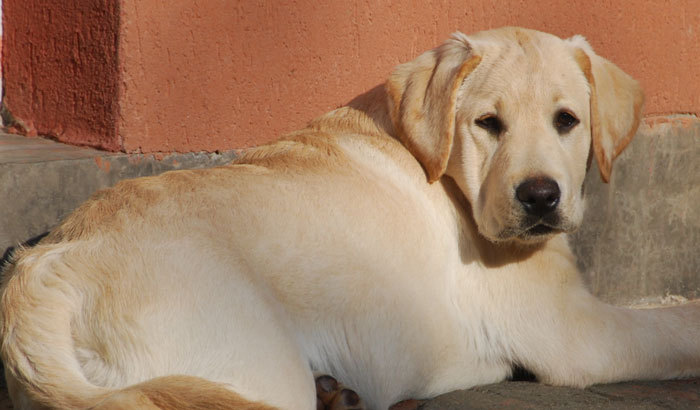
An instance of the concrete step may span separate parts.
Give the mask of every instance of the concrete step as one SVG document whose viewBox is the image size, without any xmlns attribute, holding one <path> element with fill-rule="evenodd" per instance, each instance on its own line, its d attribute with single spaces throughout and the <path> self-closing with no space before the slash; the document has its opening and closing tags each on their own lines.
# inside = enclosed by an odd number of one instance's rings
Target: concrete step
<svg viewBox="0 0 700 410">
<path fill-rule="evenodd" d="M 587 206 L 582 227 L 570 238 L 580 268 L 592 292 L 609 303 L 633 305 L 678 301 L 700 298 L 700 121 L 696 116 L 679 115 L 647 118 L 628 147 L 614 163 L 612 179 L 609 184 L 602 184 L 595 169 L 590 170 L 585 183 Z"/>
<path fill-rule="evenodd" d="M 235 156 L 235 152 L 213 153 L 176 153 L 164 155 L 131 155 L 107 152 L 67 145 L 41 138 L 32 138 L 0 133 L 0 254 L 7 258 L 12 248 L 46 233 L 97 190 L 111 186 L 123 179 L 154 175 L 171 170 L 217 166 L 230 162 Z"/>
</svg>

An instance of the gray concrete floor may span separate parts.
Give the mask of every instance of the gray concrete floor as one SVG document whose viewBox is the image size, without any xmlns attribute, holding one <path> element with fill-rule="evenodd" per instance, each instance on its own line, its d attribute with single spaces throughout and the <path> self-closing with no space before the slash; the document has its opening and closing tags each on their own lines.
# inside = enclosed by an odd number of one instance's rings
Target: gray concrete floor
<svg viewBox="0 0 700 410">
<path fill-rule="evenodd" d="M 585 389 L 546 386 L 538 383 L 528 382 L 508 382 L 478 387 L 468 390 L 452 392 L 429 401 L 419 408 L 425 410 L 528 409 L 682 409 L 700 409 L 700 379 L 689 379 L 689 380 L 642 382 L 630 382 L 595 386 Z"/>
</svg>

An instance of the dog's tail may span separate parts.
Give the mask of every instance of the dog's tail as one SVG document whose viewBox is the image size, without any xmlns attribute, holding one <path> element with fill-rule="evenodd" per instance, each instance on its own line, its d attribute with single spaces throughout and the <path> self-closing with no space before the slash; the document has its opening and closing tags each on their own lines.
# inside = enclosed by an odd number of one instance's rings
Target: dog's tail
<svg viewBox="0 0 700 410">
<path fill-rule="evenodd" d="M 16 263 L 9 266 L 4 275 L 0 300 L 1 340 L 0 349 L 12 398 L 16 408 L 31 408 L 38 404 L 49 408 L 74 409 L 90 408 L 117 409 L 233 408 L 262 410 L 270 407 L 247 401 L 220 384 L 191 376 L 166 376 L 118 390 L 98 386 L 88 380 L 83 373 L 73 345 L 72 323 L 83 305 L 84 294 L 67 280 L 75 274 L 61 261 L 65 246 L 41 245 L 25 253 Z"/>
<path fill-rule="evenodd" d="M 53 245 L 40 245 L 25 253 L 25 257 L 9 267 L 4 276 L 0 306 L 2 338 L 0 349 L 11 390 L 15 382 L 26 395 L 21 401 L 37 402 L 52 408 L 91 408 L 111 392 L 89 382 L 83 374 L 75 353 L 71 331 L 71 322 L 81 303 L 81 296 L 76 289 L 67 282 L 60 261 L 61 252 Z M 18 399 L 14 398 L 16 407 Z M 19 404 L 23 407 L 29 403 Z"/>
</svg>

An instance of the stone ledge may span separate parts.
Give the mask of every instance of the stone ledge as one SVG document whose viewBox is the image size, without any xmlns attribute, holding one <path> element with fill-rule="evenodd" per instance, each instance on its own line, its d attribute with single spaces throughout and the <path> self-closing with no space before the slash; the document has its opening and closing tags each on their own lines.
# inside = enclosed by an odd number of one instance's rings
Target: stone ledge
<svg viewBox="0 0 700 410">
<path fill-rule="evenodd" d="M 616 304 L 634 305 L 676 300 L 700 298 L 700 205 L 700 119 L 690 115 L 647 117 L 632 142 L 614 163 L 612 178 L 609 184 L 602 183 L 597 169 L 592 168 L 586 178 L 586 194 L 587 206 L 582 227 L 570 239 L 580 268 L 592 292 L 604 300 Z"/>
<path fill-rule="evenodd" d="M 158 156 L 152 155 L 132 155 L 105 152 L 87 148 L 76 147 L 39 138 L 30 138 L 0 133 L 0 196 L 2 203 L 0 207 L 0 251 L 7 257 L 8 249 L 48 231 L 97 190 L 111 186 L 123 179 L 154 175 L 171 170 L 217 166 L 230 162 L 237 155 L 232 151 L 221 153 L 176 153 Z"/>
</svg>

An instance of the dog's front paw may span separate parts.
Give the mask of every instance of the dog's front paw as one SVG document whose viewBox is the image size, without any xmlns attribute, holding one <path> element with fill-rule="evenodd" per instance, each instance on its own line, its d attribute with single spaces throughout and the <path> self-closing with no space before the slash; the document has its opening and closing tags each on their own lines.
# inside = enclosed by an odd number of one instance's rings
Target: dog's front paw
<svg viewBox="0 0 700 410">
<path fill-rule="evenodd" d="M 357 393 L 352 390 L 345 387 L 334 378 L 328 375 L 323 375 L 316 378 L 317 404 L 317 410 L 365 410 L 364 404 Z"/>
</svg>

